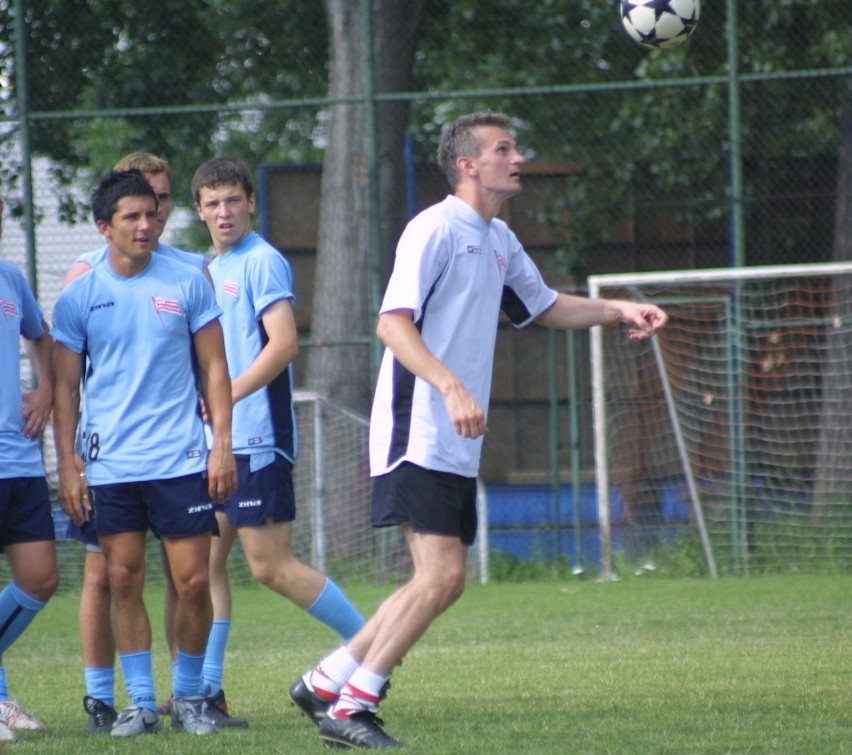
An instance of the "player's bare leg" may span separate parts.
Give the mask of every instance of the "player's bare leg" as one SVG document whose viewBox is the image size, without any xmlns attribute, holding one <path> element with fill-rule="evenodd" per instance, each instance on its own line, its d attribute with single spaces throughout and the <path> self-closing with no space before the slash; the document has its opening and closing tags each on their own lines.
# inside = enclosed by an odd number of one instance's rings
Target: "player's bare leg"
<svg viewBox="0 0 852 755">
<path fill-rule="evenodd" d="M 116 644 L 120 653 L 124 654 L 150 650 L 151 646 L 151 628 L 143 600 L 143 592 L 145 576 L 145 532 L 129 532 L 98 536 L 107 561 L 112 599 L 111 615 Z"/>
<path fill-rule="evenodd" d="M 253 575 L 259 582 L 292 601 L 297 605 L 305 609 L 311 606 L 325 586 L 328 577 L 297 560 L 291 550 L 291 522 L 270 523 L 263 526 L 240 528 L 239 533 L 245 554 Z"/>
<path fill-rule="evenodd" d="M 456 537 L 411 532 L 409 525 L 403 525 L 403 531 L 414 563 L 414 572 L 411 580 L 386 599 L 360 632 L 348 644 L 351 653 L 365 667 L 378 674 L 388 676 L 434 620 L 462 595 L 465 585 L 465 572 L 468 548 Z"/>
<path fill-rule="evenodd" d="M 178 598 L 174 627 L 175 639 L 178 649 L 193 654 L 202 654 L 205 649 L 213 612 L 210 594 L 209 571 L 210 535 L 206 533 L 178 539 L 164 538 L 163 543 L 168 555 L 168 559 Z"/>
</svg>

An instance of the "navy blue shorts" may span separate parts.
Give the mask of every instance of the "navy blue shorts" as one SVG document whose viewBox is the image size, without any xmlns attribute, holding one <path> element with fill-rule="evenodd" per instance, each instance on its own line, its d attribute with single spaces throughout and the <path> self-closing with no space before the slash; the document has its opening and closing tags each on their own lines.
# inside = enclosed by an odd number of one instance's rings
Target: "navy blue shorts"
<svg viewBox="0 0 852 755">
<path fill-rule="evenodd" d="M 102 552 L 98 542 L 94 516 L 92 515 L 90 519 L 81 525 L 79 525 L 70 518 L 66 527 L 65 538 L 69 540 L 73 540 L 85 543 L 87 551 L 98 552 Z"/>
<path fill-rule="evenodd" d="M 95 485 L 90 485 L 89 494 L 94 509 L 96 530 L 99 536 L 152 529 L 159 536 L 165 538 L 180 538 L 208 532 L 218 534 L 213 504 L 209 497 L 206 477 L 200 473 L 170 479 Z"/>
<path fill-rule="evenodd" d="M 22 543 L 55 540 L 55 533 L 47 482 L 45 477 L 18 477 L 0 479 L 0 547 Z"/>
<path fill-rule="evenodd" d="M 414 532 L 458 537 L 464 545 L 473 545 L 477 530 L 476 479 L 450 473 L 428 470 L 408 462 L 404 462 L 389 473 L 373 478 L 371 509 L 371 521 L 373 528 L 396 526 L 408 522 Z"/>
<path fill-rule="evenodd" d="M 294 489 L 292 477 L 292 463 L 277 453 L 273 462 L 255 471 L 251 471 L 250 466 L 251 457 L 247 455 L 235 455 L 238 477 L 238 487 L 236 492 L 222 504 L 221 508 L 226 515 L 229 523 L 235 528 L 265 525 L 270 519 L 274 522 L 289 522 L 294 520 L 296 511 Z"/>
</svg>

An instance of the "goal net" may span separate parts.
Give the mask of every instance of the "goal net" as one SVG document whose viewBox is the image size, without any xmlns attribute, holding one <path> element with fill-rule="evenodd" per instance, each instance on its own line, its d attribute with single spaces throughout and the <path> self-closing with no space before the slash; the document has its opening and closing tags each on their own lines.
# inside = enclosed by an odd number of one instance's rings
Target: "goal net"
<svg viewBox="0 0 852 755">
<path fill-rule="evenodd" d="M 614 577 L 613 554 L 634 565 L 696 554 L 702 569 L 711 573 L 848 571 L 852 566 L 852 264 L 829 264 L 596 276 L 589 278 L 590 296 L 650 301 L 662 306 L 671 317 L 668 326 L 650 341 L 630 342 L 624 328 L 593 328 L 591 346 L 597 490 L 603 578 Z"/>
</svg>

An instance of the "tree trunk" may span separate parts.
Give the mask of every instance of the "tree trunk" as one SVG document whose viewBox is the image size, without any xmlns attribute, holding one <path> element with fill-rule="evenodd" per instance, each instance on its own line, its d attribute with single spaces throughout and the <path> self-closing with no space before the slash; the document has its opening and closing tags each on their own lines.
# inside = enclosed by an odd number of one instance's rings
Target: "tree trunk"
<svg viewBox="0 0 852 755">
<path fill-rule="evenodd" d="M 377 302 L 371 301 L 371 275 L 381 275 L 384 282 L 383 271 L 370 270 L 368 198 L 369 168 L 364 106 L 359 103 L 332 106 L 329 113 L 328 143 L 323 165 L 312 331 L 313 341 L 334 342 L 373 335 Z M 379 206 L 381 249 L 376 252 L 384 267 L 404 221 L 405 181 L 403 150 L 408 109 L 406 104 L 382 103 L 377 112 L 379 155 Z M 374 0 L 375 91 L 404 91 L 409 84 L 419 21 L 424 0 Z M 316 347 L 308 355 L 307 384 L 332 400 L 364 414 L 370 405 L 373 349 L 364 345 Z M 330 46 L 329 96 L 352 97 L 364 93 L 366 56 L 363 43 L 364 22 L 360 3 L 353 0 L 325 0 Z"/>
</svg>

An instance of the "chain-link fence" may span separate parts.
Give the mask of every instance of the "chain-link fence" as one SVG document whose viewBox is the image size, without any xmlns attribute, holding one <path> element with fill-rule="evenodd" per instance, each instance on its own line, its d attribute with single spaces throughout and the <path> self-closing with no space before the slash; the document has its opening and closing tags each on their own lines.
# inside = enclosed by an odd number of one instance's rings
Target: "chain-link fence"
<svg viewBox="0 0 852 755">
<path fill-rule="evenodd" d="M 195 167 L 214 154 L 235 154 L 254 168 L 260 202 L 258 229 L 286 254 L 295 268 L 298 324 L 306 345 L 372 351 L 372 320 L 399 231 L 410 215 L 448 191 L 433 159 L 441 127 L 459 114 L 480 108 L 508 112 L 516 121 L 518 141 L 528 157 L 522 193 L 508 204 L 504 214 L 555 287 L 581 291 L 589 274 L 850 259 L 852 131 L 852 33 L 842 0 L 788 0 L 770 3 L 704 2 L 696 32 L 683 47 L 653 52 L 634 44 L 621 29 L 619 2 L 438 0 L 309 3 L 280 0 L 140 4 L 93 0 L 85 5 L 37 0 L 0 0 L 0 174 L 8 207 L 1 254 L 29 272 L 48 318 L 68 266 L 80 252 L 99 246 L 100 238 L 87 214 L 87 195 L 97 176 L 127 153 L 139 149 L 165 156 L 174 168 L 173 196 L 176 206 L 163 240 L 187 248 L 205 251 L 210 245 L 192 210 L 189 182 Z M 524 485 L 544 502 L 564 495 L 563 484 L 589 483 L 593 468 L 587 337 L 553 339 L 535 329 L 518 334 L 501 324 L 493 399 L 481 475 L 488 481 Z M 331 306 L 327 276 L 363 265 L 369 270 L 361 297 L 366 315 L 357 312 L 335 332 L 316 332 L 321 315 Z M 557 504 L 551 522 L 569 532 L 576 522 Z M 334 209 L 356 194 L 356 214 L 336 220 Z M 312 372 L 299 361 L 299 384 L 313 390 Z M 335 168 L 349 181 L 335 195 L 329 179 Z M 335 222 L 351 224 L 349 237 L 328 232 Z M 353 127 L 341 139 L 341 120 Z"/>
</svg>

